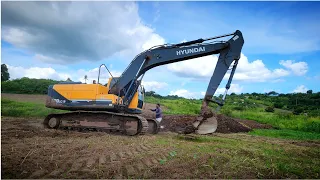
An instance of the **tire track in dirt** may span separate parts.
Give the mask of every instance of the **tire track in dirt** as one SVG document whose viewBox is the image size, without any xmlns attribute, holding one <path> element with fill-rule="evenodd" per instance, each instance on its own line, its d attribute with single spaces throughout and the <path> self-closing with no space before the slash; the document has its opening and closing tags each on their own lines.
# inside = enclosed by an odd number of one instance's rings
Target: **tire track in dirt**
<svg viewBox="0 0 320 180">
<path fill-rule="evenodd" d="M 148 173 L 147 170 L 160 164 L 160 160 L 165 160 L 169 149 L 161 149 L 159 152 L 159 147 L 155 146 L 151 146 L 147 144 L 142 144 L 134 148 L 122 150 L 118 152 L 105 152 L 91 156 L 86 156 L 75 159 L 68 158 L 60 163 L 62 165 L 52 171 L 49 171 L 44 169 L 38 170 L 32 173 L 29 177 L 30 179 L 41 178 L 39 179 L 58 178 L 79 178 L 77 177 L 85 178 L 89 178 L 108 177 L 113 176 L 113 178 L 121 178 L 142 177 Z"/>
</svg>

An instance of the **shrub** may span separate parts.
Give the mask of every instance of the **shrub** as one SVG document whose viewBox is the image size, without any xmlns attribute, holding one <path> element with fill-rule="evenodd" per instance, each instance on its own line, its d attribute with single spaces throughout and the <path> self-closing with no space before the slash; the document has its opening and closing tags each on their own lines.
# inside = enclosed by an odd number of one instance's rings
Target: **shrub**
<svg viewBox="0 0 320 180">
<path fill-rule="evenodd" d="M 302 113 L 303 112 L 303 108 L 300 107 L 296 107 L 293 112 L 293 114 L 298 115 Z"/>
<path fill-rule="evenodd" d="M 49 85 L 57 84 L 58 83 L 62 81 L 58 81 L 47 79 L 39 79 L 29 78 L 23 77 L 25 78 L 11 80 L 7 81 L 1 83 L 1 92 L 8 93 L 12 93 L 31 94 L 46 94 L 48 90 Z"/>
<path fill-rule="evenodd" d="M 320 116 L 320 110 L 311 110 L 313 111 L 309 111 L 308 114 L 309 116 L 314 117 Z"/>
<path fill-rule="evenodd" d="M 280 102 L 276 102 L 275 104 L 274 102 L 274 107 L 277 108 L 283 108 L 284 106 L 284 104 Z"/>
<path fill-rule="evenodd" d="M 265 108 L 265 111 L 268 112 L 274 112 L 274 107 L 270 106 L 269 106 Z"/>
</svg>

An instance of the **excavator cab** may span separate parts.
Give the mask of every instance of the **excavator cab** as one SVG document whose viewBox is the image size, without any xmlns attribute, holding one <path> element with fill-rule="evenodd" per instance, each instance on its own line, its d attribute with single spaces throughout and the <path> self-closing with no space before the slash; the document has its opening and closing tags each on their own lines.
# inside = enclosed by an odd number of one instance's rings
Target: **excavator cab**
<svg viewBox="0 0 320 180">
<path fill-rule="evenodd" d="M 99 69 L 98 80 L 96 84 L 87 84 L 79 82 L 64 82 L 56 84 L 49 86 L 48 91 L 46 103 L 46 107 L 51 108 L 67 110 L 77 110 L 100 111 L 117 111 L 116 107 L 123 104 L 123 97 L 119 95 L 109 93 L 110 88 L 116 83 L 119 77 L 115 77 L 111 76 L 108 80 L 107 85 L 102 85 L 100 81 L 100 68 L 105 64 L 102 64 Z M 131 113 L 137 114 L 141 113 L 144 105 L 144 101 L 145 91 L 144 87 L 140 84 L 131 101 L 129 105 L 127 110 Z"/>
</svg>

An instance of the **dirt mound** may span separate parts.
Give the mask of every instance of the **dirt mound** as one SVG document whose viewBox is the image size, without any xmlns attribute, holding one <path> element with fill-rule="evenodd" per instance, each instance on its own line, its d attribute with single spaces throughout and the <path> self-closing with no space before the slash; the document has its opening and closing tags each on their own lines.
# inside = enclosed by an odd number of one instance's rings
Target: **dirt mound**
<svg viewBox="0 0 320 180">
<path fill-rule="evenodd" d="M 245 125 L 240 123 L 234 119 L 230 117 L 225 116 L 221 114 L 217 115 L 218 126 L 216 132 L 219 133 L 231 133 L 244 132 L 248 132 L 252 129 L 251 128 Z"/>
<path fill-rule="evenodd" d="M 188 115 L 165 115 L 164 114 L 163 119 L 160 124 L 162 126 L 164 126 L 164 128 L 160 130 L 163 131 L 170 131 L 175 132 L 179 131 L 179 130 L 184 128 L 188 125 L 189 125 L 196 120 L 196 116 Z"/>
<path fill-rule="evenodd" d="M 262 124 L 252 120 L 237 119 L 233 119 L 244 125 L 249 127 L 253 129 L 269 129 L 274 128 L 271 125 L 267 124 Z"/>
<path fill-rule="evenodd" d="M 272 126 L 261 124 L 254 121 L 236 119 L 220 114 L 218 115 L 217 116 L 218 126 L 216 132 L 219 133 L 229 133 L 248 132 L 254 128 L 272 128 Z M 193 115 L 164 115 L 160 125 L 165 127 L 159 131 L 166 131 L 177 132 L 182 129 L 189 125 L 193 122 L 195 121 L 197 116 Z M 150 116 L 147 117 L 150 118 Z"/>
<path fill-rule="evenodd" d="M 248 132 L 252 130 L 253 129 L 271 129 L 272 127 L 271 125 L 263 124 L 257 122 L 252 120 L 245 120 L 241 119 L 233 118 L 220 114 L 218 114 L 217 117 L 218 124 L 216 132 L 219 133 L 229 133 Z M 195 115 L 163 115 L 163 119 L 160 124 L 160 125 L 164 127 L 164 128 L 159 131 L 166 132 L 166 131 L 177 132 L 183 129 L 187 126 L 191 124 L 196 120 L 197 116 Z M 150 109 L 153 109 L 157 106 L 154 104 L 146 103 L 141 115 L 142 116 L 146 118 L 150 118 L 154 119 L 155 117 L 155 112 L 150 111 Z M 164 110 L 167 108 L 162 106 L 162 110 Z M 210 113 L 209 116 L 211 115 Z"/>
</svg>

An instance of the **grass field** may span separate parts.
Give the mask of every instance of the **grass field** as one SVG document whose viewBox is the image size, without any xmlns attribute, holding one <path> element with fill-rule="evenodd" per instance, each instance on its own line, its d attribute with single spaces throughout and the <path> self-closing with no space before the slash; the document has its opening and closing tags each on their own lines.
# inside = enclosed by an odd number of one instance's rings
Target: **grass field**
<svg viewBox="0 0 320 180">
<path fill-rule="evenodd" d="M 251 178 L 306 178 L 319 179 L 320 165 L 320 133 L 314 131 L 315 127 L 308 129 L 306 125 L 311 122 L 318 122 L 318 120 L 310 118 L 301 120 L 299 116 L 292 119 L 280 118 L 281 114 L 262 112 L 259 116 L 255 116 L 247 110 L 237 112 L 232 110 L 232 115 L 245 117 L 255 117 L 266 116 L 256 120 L 267 122 L 270 118 L 270 124 L 276 125 L 277 129 L 256 129 L 248 133 L 217 134 L 205 136 L 195 135 L 189 140 L 184 136 L 169 132 L 162 132 L 156 135 L 147 135 L 135 137 L 118 136 L 95 132 L 86 133 L 46 130 L 41 127 L 41 121 L 46 114 L 58 111 L 44 108 L 45 96 L 39 95 L 22 95 L 2 94 L 1 105 L 2 111 L 1 136 L 2 154 L 2 178 L 9 178 L 133 178 L 150 178 L 154 179 L 187 178 Z M 197 102 L 179 101 L 166 100 L 160 103 L 165 106 L 165 114 L 180 114 L 189 107 L 196 113 L 198 106 Z M 259 107 L 252 110 L 259 112 Z M 148 102 L 155 103 L 155 101 L 149 99 Z M 174 105 L 180 107 L 175 109 Z M 273 117 L 278 119 L 272 121 Z"/>
<path fill-rule="evenodd" d="M 261 123 L 271 124 L 274 127 L 280 129 L 294 130 L 299 131 L 320 133 L 320 117 L 309 117 L 302 115 L 294 115 L 283 110 L 276 109 L 274 113 L 266 112 L 261 104 L 256 104 L 248 103 L 240 106 L 229 103 L 222 107 L 220 112 L 231 117 L 243 119 L 254 120 Z M 195 115 L 200 113 L 201 101 L 199 100 L 192 100 L 182 99 L 176 100 L 160 99 L 152 97 L 147 97 L 145 101 L 152 103 L 160 103 L 167 107 L 167 110 L 163 113 L 170 114 L 186 114 Z"/>
</svg>

